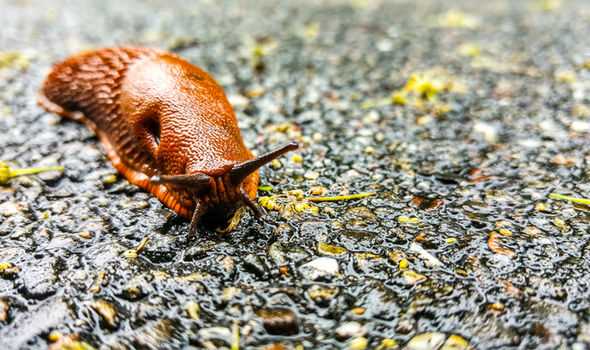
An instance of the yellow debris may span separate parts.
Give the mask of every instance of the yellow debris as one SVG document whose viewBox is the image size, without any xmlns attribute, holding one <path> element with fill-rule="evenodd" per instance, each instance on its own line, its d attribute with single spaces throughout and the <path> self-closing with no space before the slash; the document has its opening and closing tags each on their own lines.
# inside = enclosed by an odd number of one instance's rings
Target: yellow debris
<svg viewBox="0 0 590 350">
<path fill-rule="evenodd" d="M 446 239 L 446 243 L 450 245 L 455 244 L 458 242 L 457 238 L 453 237 L 450 237 Z"/>
<path fill-rule="evenodd" d="M 590 205 L 590 199 L 582 198 L 578 198 L 564 195 L 555 193 L 551 193 L 549 196 L 550 199 L 558 200 L 562 200 L 569 201 L 573 203 L 586 205 Z"/>
<path fill-rule="evenodd" d="M 147 245 L 149 241 L 149 237 L 144 237 L 141 242 L 140 242 L 136 248 L 127 250 L 123 254 L 123 256 L 129 259 L 136 259 L 143 251 Z"/>
<path fill-rule="evenodd" d="M 318 252 L 327 255 L 335 256 L 339 256 L 348 253 L 347 249 L 342 247 L 323 242 L 319 242 L 318 245 Z"/>
<path fill-rule="evenodd" d="M 234 321 L 232 328 L 232 337 L 231 350 L 239 350 L 240 338 L 240 330 L 239 323 L 238 321 Z"/>
<path fill-rule="evenodd" d="M 508 248 L 501 246 L 499 241 L 501 236 L 500 234 L 494 231 L 489 234 L 488 242 L 488 246 L 491 251 L 497 254 L 505 255 L 511 257 L 515 256 L 516 254 L 514 251 Z"/>
<path fill-rule="evenodd" d="M 318 196 L 323 196 L 327 191 L 328 190 L 324 187 L 320 186 L 312 186 L 309 191 L 311 195 Z"/>
<path fill-rule="evenodd" d="M 396 340 L 388 338 L 385 339 L 384 338 L 376 349 L 377 350 L 382 350 L 397 349 L 398 345 Z"/>
<path fill-rule="evenodd" d="M 293 190 L 287 191 L 287 195 L 295 197 L 297 200 L 301 200 L 303 199 L 305 195 L 303 190 L 296 189 L 298 190 Z"/>
<path fill-rule="evenodd" d="M 351 200 L 360 199 L 375 195 L 377 193 L 373 192 L 366 192 L 364 193 L 360 193 L 348 195 L 333 196 L 327 197 L 311 197 L 307 198 L 308 201 L 313 202 L 344 201 Z"/>
<path fill-rule="evenodd" d="M 473 16 L 458 10 L 451 10 L 438 16 L 436 20 L 436 24 L 440 27 L 449 28 L 470 28 L 468 29 L 476 28 L 479 24 L 479 20 Z"/>
<path fill-rule="evenodd" d="M 560 83 L 562 83 L 571 84 L 576 82 L 576 73 L 572 71 L 568 70 L 560 70 L 562 71 L 557 71 L 554 76 L 555 80 Z"/>
<path fill-rule="evenodd" d="M 101 317 L 105 323 L 109 328 L 116 328 L 117 324 L 117 315 L 118 313 L 114 305 L 107 301 L 103 299 L 99 299 L 92 303 L 91 306 Z"/>
<path fill-rule="evenodd" d="M 187 313 L 191 319 L 195 320 L 199 319 L 200 315 L 200 305 L 193 301 L 191 301 L 186 304 L 185 308 L 187 312 Z"/>
<path fill-rule="evenodd" d="M 431 101 L 435 98 L 438 93 L 442 91 L 446 87 L 443 81 L 434 77 L 424 74 L 412 74 L 406 83 L 404 87 L 404 91 L 413 93 L 419 97 Z"/>
<path fill-rule="evenodd" d="M 476 57 L 481 55 L 481 51 L 480 47 L 476 44 L 468 43 L 466 43 L 459 46 L 458 51 L 460 55 L 468 57 Z"/>
<path fill-rule="evenodd" d="M 569 228 L 569 226 L 563 219 L 559 218 L 554 218 L 553 220 L 553 224 L 558 228 L 559 228 L 562 233 L 568 230 Z"/>
<path fill-rule="evenodd" d="M 554 11 L 560 8 L 562 4 L 562 0 L 536 0 L 536 5 L 540 10 L 548 12 Z"/>
<path fill-rule="evenodd" d="M 414 271 L 410 270 L 407 270 L 403 271 L 402 275 L 407 283 L 412 285 L 421 283 L 427 279 L 427 277 Z"/>
<path fill-rule="evenodd" d="M 307 24 L 304 29 L 304 37 L 308 39 L 308 40 L 312 40 L 316 38 L 319 34 L 320 30 L 320 23 L 316 22 L 312 22 L 312 23 Z"/>
<path fill-rule="evenodd" d="M 0 162 L 0 185 L 4 185 L 11 179 L 18 176 L 31 175 L 38 174 L 43 172 L 56 171 L 63 171 L 65 167 L 61 166 L 56 166 L 38 167 L 18 169 L 13 169 L 7 164 L 1 161 Z"/>
<path fill-rule="evenodd" d="M 513 235 L 512 231 L 509 230 L 505 228 L 502 228 L 497 231 L 503 236 L 510 237 Z"/>
<path fill-rule="evenodd" d="M 303 157 L 299 154 L 293 154 L 291 157 L 291 162 L 295 163 L 296 164 L 302 164 L 303 162 Z"/>
<path fill-rule="evenodd" d="M 401 224 L 418 224 L 422 221 L 419 218 L 415 217 L 411 217 L 402 215 L 397 218 L 397 221 Z"/>
<path fill-rule="evenodd" d="M 393 104 L 398 105 L 405 105 L 408 103 L 407 94 L 406 92 L 402 91 L 394 91 L 394 92 L 391 97 L 392 101 Z"/>
<path fill-rule="evenodd" d="M 358 337 L 356 338 L 355 338 L 350 341 L 349 350 L 364 350 L 367 348 L 368 344 L 368 339 L 364 337 Z"/>
<path fill-rule="evenodd" d="M 28 68 L 30 64 L 29 59 L 22 53 L 15 51 L 6 51 L 4 52 L 0 52 L 0 69 L 4 69 L 15 68 L 21 70 Z"/>
<path fill-rule="evenodd" d="M 226 234 L 232 232 L 239 224 L 242 216 L 245 212 L 245 207 L 241 207 L 236 210 L 226 226 L 227 227 L 221 228 L 217 228 L 216 231 L 217 232 L 221 234 Z"/>
<path fill-rule="evenodd" d="M 404 258 L 400 260 L 398 266 L 400 270 L 404 270 L 408 269 L 409 265 L 409 261 L 406 259 Z"/>
<path fill-rule="evenodd" d="M 20 271 L 19 267 L 10 262 L 0 262 L 0 276 L 5 275 L 5 276 L 17 274 Z"/>
<path fill-rule="evenodd" d="M 446 341 L 440 349 L 441 350 L 466 350 L 470 349 L 470 345 L 469 343 L 466 339 L 461 336 L 456 334 L 453 334 L 448 337 Z"/>
<path fill-rule="evenodd" d="M 276 170 L 281 168 L 282 166 L 282 164 L 280 160 L 279 159 L 275 159 L 271 161 L 270 166 L 274 169 Z"/>
</svg>

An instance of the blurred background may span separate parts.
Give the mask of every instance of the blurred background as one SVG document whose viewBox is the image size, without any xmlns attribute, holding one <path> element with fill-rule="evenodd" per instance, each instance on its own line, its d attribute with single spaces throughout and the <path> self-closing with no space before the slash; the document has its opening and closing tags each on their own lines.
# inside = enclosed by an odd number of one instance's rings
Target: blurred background
<svg viewBox="0 0 590 350">
<path fill-rule="evenodd" d="M 0 160 L 12 168 L 61 165 L 66 170 L 6 180 L 0 187 L 0 344 L 2 349 L 174 349 L 179 348 L 276 349 L 587 349 L 590 341 L 589 304 L 590 253 L 588 231 L 590 99 L 590 7 L 587 0 L 375 1 L 35 1 L 0 0 Z M 268 222 L 261 223 L 246 215 L 230 236 L 210 232 L 192 242 L 186 240 L 187 224 L 162 206 L 159 201 L 126 182 L 111 166 L 93 134 L 81 125 L 63 120 L 36 107 L 36 97 L 41 81 L 53 63 L 82 50 L 118 45 L 148 46 L 172 51 L 211 73 L 222 86 L 235 109 L 246 145 L 260 154 L 294 138 L 303 149 L 262 170 L 259 202 L 268 212 Z M 322 202 L 313 199 L 362 193 L 365 198 Z"/>
</svg>

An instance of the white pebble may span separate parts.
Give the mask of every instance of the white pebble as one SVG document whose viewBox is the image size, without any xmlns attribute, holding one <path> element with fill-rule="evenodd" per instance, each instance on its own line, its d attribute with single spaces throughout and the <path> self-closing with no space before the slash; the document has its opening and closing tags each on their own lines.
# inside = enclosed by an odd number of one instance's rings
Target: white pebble
<svg viewBox="0 0 590 350">
<path fill-rule="evenodd" d="M 335 331 L 338 338 L 342 339 L 346 339 L 352 337 L 360 337 L 366 335 L 366 329 L 363 325 L 358 322 L 351 321 L 353 322 L 347 322 L 340 325 Z"/>
<path fill-rule="evenodd" d="M 309 262 L 305 264 L 300 267 L 300 271 L 304 276 L 306 278 L 312 280 L 316 280 L 323 277 L 328 277 L 333 276 L 339 273 L 339 267 L 338 263 L 335 259 L 327 257 L 320 257 Z"/>
<path fill-rule="evenodd" d="M 590 122 L 584 121 L 573 121 L 571 125 L 570 126 L 571 130 L 577 132 L 588 132 L 590 129 Z"/>
</svg>

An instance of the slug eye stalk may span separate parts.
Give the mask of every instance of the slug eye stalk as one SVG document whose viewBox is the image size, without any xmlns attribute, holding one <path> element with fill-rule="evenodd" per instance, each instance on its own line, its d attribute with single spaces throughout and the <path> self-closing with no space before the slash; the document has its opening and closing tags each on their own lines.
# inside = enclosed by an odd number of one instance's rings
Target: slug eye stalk
<svg viewBox="0 0 590 350">
<path fill-rule="evenodd" d="M 297 149 L 300 146 L 294 141 L 291 142 L 276 149 L 260 156 L 252 160 L 246 161 L 242 163 L 235 165 L 230 172 L 230 176 L 231 182 L 235 185 L 239 185 L 246 177 L 259 168 L 277 158 L 290 151 Z"/>
<path fill-rule="evenodd" d="M 188 175 L 166 175 L 154 176 L 149 180 L 153 183 L 160 184 L 172 184 L 197 190 L 203 189 L 210 186 L 210 182 L 212 178 L 208 175 L 199 173 L 200 174 Z"/>
<path fill-rule="evenodd" d="M 299 147 L 297 143 L 293 141 L 276 149 L 251 160 L 249 160 L 233 166 L 229 173 L 230 179 L 233 185 L 237 186 L 249 175 L 264 165 L 288 152 L 296 149 Z M 212 178 L 211 176 L 200 173 L 199 174 L 189 175 L 166 175 L 154 176 L 149 180 L 153 183 L 160 184 L 172 184 L 197 190 L 203 189 L 210 186 Z"/>
</svg>

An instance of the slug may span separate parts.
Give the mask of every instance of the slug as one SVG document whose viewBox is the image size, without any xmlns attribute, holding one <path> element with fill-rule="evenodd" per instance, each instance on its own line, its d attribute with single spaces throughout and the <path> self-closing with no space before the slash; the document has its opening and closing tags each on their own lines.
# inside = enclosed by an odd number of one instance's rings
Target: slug
<svg viewBox="0 0 590 350">
<path fill-rule="evenodd" d="M 170 209 L 190 221 L 189 235 L 195 235 L 201 219 L 218 226 L 227 223 L 241 206 L 248 206 L 257 218 L 263 214 L 255 202 L 259 178 L 258 168 L 298 146 L 296 142 L 292 142 L 266 154 L 255 158 L 243 142 L 235 114 L 223 90 L 209 74 L 172 53 L 148 48 L 125 48 L 121 47 L 82 52 L 54 65 L 42 85 L 38 100 L 39 105 L 49 112 L 83 123 L 95 132 L 115 168 L 131 183 L 151 193 Z"/>
</svg>

